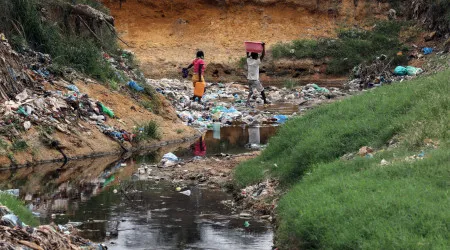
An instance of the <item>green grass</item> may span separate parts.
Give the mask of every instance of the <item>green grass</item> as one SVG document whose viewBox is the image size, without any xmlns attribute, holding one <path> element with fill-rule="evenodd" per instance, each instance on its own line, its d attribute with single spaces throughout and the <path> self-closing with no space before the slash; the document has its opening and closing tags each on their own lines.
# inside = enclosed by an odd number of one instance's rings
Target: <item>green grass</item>
<svg viewBox="0 0 450 250">
<path fill-rule="evenodd" d="M 29 147 L 29 146 L 25 140 L 20 139 L 18 140 L 14 140 L 12 144 L 12 150 L 16 152 L 26 151 Z"/>
<path fill-rule="evenodd" d="M 237 185 L 241 187 L 259 182 L 267 178 L 277 178 L 287 192 L 280 200 L 277 213 L 276 245 L 281 249 L 444 249 L 450 245 L 450 214 L 447 209 L 450 205 L 450 99 L 450 86 L 448 82 L 450 70 L 435 75 L 379 88 L 315 109 L 301 117 L 288 121 L 270 141 L 268 146 L 259 157 L 243 163 L 236 168 L 234 176 Z M 357 151 L 362 145 L 380 149 L 373 158 L 356 157 L 351 161 L 339 160 L 344 154 Z M 409 162 L 404 159 L 422 151 L 426 153 L 425 159 Z M 427 137 L 440 142 L 438 149 L 427 148 L 424 142 Z M 386 150 L 388 142 L 394 137 L 401 139 L 396 148 Z M 380 166 L 383 158 L 392 163 L 387 166 Z"/>
<path fill-rule="evenodd" d="M 427 153 L 426 159 L 409 163 L 404 161 L 404 157 L 408 155 L 403 152 L 387 152 L 372 159 L 359 158 L 351 161 L 338 160 L 328 164 L 319 164 L 281 199 L 278 207 L 280 222 L 277 235 L 279 249 L 446 249 L 450 244 L 449 234 L 450 230 L 450 214 L 448 210 L 450 203 L 450 159 L 449 146 Z M 398 162 L 384 167 L 380 166 L 381 159 L 392 159 L 396 154 Z"/>
<path fill-rule="evenodd" d="M 240 186 L 245 186 L 262 180 L 268 176 L 279 178 L 283 184 L 288 185 L 298 181 L 311 166 L 320 163 L 332 161 L 346 153 L 356 151 L 362 146 L 380 147 L 384 145 L 395 135 L 405 135 L 404 147 L 409 148 L 417 148 L 425 138 L 442 138 L 448 141 L 450 118 L 450 99 L 448 95 L 450 88 L 448 82 L 450 70 L 430 77 L 424 77 L 411 81 L 404 82 L 378 88 L 360 95 L 317 108 L 303 116 L 288 121 L 269 142 L 269 146 L 262 153 L 259 157 L 241 164 L 235 169 L 235 181 Z"/>
<path fill-rule="evenodd" d="M 17 216 L 18 216 L 21 221 L 28 225 L 33 226 L 38 226 L 39 224 L 39 220 L 35 217 L 34 217 L 30 211 L 26 208 L 24 203 L 16 198 L 8 194 L 0 193 L 0 204 L 1 204 L 7 207 Z"/>
<path fill-rule="evenodd" d="M 323 59 L 331 56 L 331 60 L 328 63 L 327 74 L 344 75 L 349 73 L 356 66 L 364 62 L 370 62 L 382 54 L 388 55 L 389 59 L 394 59 L 393 65 L 401 64 L 406 62 L 406 57 L 395 55 L 399 51 L 408 49 L 399 41 L 399 34 L 403 26 L 407 25 L 406 23 L 387 21 L 377 23 L 374 29 L 370 31 L 359 29 L 344 29 L 338 30 L 338 39 L 302 40 L 296 40 L 289 43 L 278 43 L 272 47 L 272 54 L 275 59 L 280 58 L 285 58 L 300 59 L 304 58 Z"/>
</svg>

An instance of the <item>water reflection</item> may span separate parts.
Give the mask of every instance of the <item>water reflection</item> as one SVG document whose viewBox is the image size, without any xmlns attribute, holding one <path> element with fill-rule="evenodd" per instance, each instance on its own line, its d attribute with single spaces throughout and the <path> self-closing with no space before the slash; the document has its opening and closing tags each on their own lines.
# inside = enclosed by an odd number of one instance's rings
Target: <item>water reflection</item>
<svg viewBox="0 0 450 250">
<path fill-rule="evenodd" d="M 276 134 L 278 127 L 274 126 L 250 127 L 243 125 L 239 126 L 221 127 L 219 131 L 220 133 L 220 139 L 216 139 L 215 133 L 217 133 L 217 130 L 210 130 L 204 135 L 204 139 L 207 150 L 205 155 L 212 156 L 222 153 L 231 154 L 237 154 L 251 151 L 247 146 L 249 144 L 267 144 L 269 138 Z M 187 158 L 194 156 L 196 156 L 191 146 L 191 150 L 184 148 L 180 148 L 174 152 L 178 157 Z"/>
<path fill-rule="evenodd" d="M 102 239 L 109 235 L 106 242 L 111 249 L 245 249 L 270 249 L 272 238 L 271 228 L 263 222 L 250 221 L 250 228 L 243 228 L 244 220 L 231 216 L 231 211 L 219 203 L 223 200 L 230 198 L 226 193 L 196 188 L 191 188 L 191 197 L 175 192 L 171 186 L 157 185 L 146 182 L 136 182 L 130 189 L 136 191 L 124 197 L 109 191 L 103 192 L 80 207 L 74 215 L 63 219 L 59 222 L 66 222 L 70 220 L 84 221 L 96 219 L 96 222 L 85 224 L 82 228 L 87 232 L 82 232 L 86 237 Z"/>
<path fill-rule="evenodd" d="M 189 148 L 189 143 L 131 156 L 126 159 L 115 156 L 74 161 L 70 161 L 62 167 L 59 163 L 52 163 L 21 169 L 0 171 L 0 189 L 13 188 L 20 189 L 21 196 L 36 211 L 41 213 L 42 223 L 54 222 L 63 224 L 70 222 L 83 222 L 80 228 L 82 236 L 97 242 L 106 242 L 111 249 L 269 249 L 272 244 L 272 232 L 270 225 L 257 221 L 250 221 L 250 227 L 244 228 L 244 220 L 234 217 L 229 209 L 219 202 L 232 198 L 221 190 L 207 190 L 191 187 L 191 196 L 186 196 L 174 191 L 175 187 L 147 182 L 123 181 L 129 180 L 141 163 L 157 163 L 165 153 L 172 152 L 178 148 Z M 193 145 L 193 150 L 201 154 L 210 153 L 212 144 L 208 144 L 208 133 Z M 224 135 L 221 140 L 228 138 L 229 143 L 249 136 L 236 137 Z M 124 190 L 124 192 L 113 193 L 113 189 Z"/>
</svg>

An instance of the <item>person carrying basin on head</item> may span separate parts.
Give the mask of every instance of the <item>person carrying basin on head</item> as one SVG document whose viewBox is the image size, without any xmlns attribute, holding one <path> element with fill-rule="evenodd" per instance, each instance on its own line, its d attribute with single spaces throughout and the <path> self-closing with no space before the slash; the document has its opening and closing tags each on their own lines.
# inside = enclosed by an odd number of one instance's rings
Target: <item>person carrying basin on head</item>
<svg viewBox="0 0 450 250">
<path fill-rule="evenodd" d="M 185 72 L 191 68 L 193 67 L 194 69 L 192 80 L 194 86 L 194 90 L 193 101 L 194 99 L 194 102 L 197 97 L 199 104 L 206 89 L 206 85 L 204 77 L 204 72 L 206 68 L 206 65 L 204 59 L 204 52 L 202 51 L 197 51 L 196 56 L 196 57 L 193 61 L 188 67 L 183 69 L 183 72 Z"/>
<path fill-rule="evenodd" d="M 250 106 L 250 99 L 253 93 L 254 88 L 255 89 L 259 92 L 260 92 L 264 102 L 264 104 L 269 104 L 269 103 L 266 99 L 265 93 L 264 92 L 264 88 L 261 83 L 259 79 L 259 70 L 261 62 L 263 59 L 265 55 L 265 43 L 261 43 L 262 47 L 262 53 L 260 57 L 259 54 L 255 52 L 251 52 L 247 51 L 247 61 L 248 73 L 247 77 L 249 86 L 249 94 L 247 99 L 246 106 Z"/>
</svg>

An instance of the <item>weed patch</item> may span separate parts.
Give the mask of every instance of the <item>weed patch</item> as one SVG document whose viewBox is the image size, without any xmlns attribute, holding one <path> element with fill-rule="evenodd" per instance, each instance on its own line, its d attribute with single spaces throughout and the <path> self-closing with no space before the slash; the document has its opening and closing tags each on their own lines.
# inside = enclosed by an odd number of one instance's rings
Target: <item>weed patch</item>
<svg viewBox="0 0 450 250">
<path fill-rule="evenodd" d="M 15 215 L 19 217 L 22 222 L 26 223 L 26 224 L 34 227 L 39 225 L 39 222 L 37 218 L 33 216 L 31 212 L 26 208 L 24 202 L 23 202 L 12 196 L 8 194 L 2 193 L 0 193 L 0 204 L 1 204 L 9 208 Z"/>
<path fill-rule="evenodd" d="M 12 146 L 12 150 L 16 152 L 19 152 L 26 151 L 29 147 L 26 141 L 21 139 L 13 141 Z"/>
<path fill-rule="evenodd" d="M 143 141 L 151 139 L 161 139 L 161 134 L 159 129 L 159 125 L 154 121 L 151 121 L 146 124 L 139 126 L 137 126 L 137 128 L 134 132 L 136 135 L 136 140 L 139 141 Z"/>
<path fill-rule="evenodd" d="M 280 249 L 445 249 L 450 243 L 448 235 L 450 215 L 446 209 L 450 204 L 450 196 L 448 192 L 450 185 L 450 104 L 448 79 L 450 70 L 438 74 L 375 89 L 360 95 L 317 108 L 303 116 L 288 121 L 269 142 L 269 146 L 256 158 L 241 164 L 235 169 L 234 177 L 237 184 L 243 187 L 269 178 L 277 178 L 289 191 L 280 199 L 277 210 L 279 226 L 276 233 L 277 245 Z M 354 152 L 366 145 L 376 148 L 385 148 L 393 137 L 402 138 L 395 149 L 381 150 L 372 158 L 358 157 L 352 160 L 339 160 L 345 153 Z M 437 150 L 425 147 L 430 138 L 441 143 Z M 426 154 L 422 160 L 411 157 L 422 151 Z M 381 164 L 383 159 L 388 164 Z"/>
</svg>

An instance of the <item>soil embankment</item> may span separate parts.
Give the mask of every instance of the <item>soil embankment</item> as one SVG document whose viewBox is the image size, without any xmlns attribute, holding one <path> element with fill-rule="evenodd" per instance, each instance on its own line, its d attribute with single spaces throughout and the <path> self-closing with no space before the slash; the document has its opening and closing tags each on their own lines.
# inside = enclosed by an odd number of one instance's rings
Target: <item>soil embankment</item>
<svg viewBox="0 0 450 250">
<path fill-rule="evenodd" d="M 143 70 L 151 78 L 178 78 L 180 69 L 188 65 L 198 49 L 205 51 L 206 59 L 209 64 L 206 74 L 209 81 L 244 80 L 243 71 L 239 69 L 239 61 L 245 54 L 243 48 L 243 41 L 265 41 L 269 46 L 281 42 L 287 42 L 297 39 L 328 37 L 335 37 L 335 30 L 339 24 L 345 24 L 354 25 L 367 14 L 367 10 L 373 5 L 370 15 L 383 15 L 387 7 L 383 4 L 374 4 L 367 1 L 343 1 L 339 4 L 334 4 L 330 1 L 184 1 L 175 0 L 171 1 L 126 1 L 120 9 L 119 2 L 104 1 L 116 20 L 117 28 L 123 38 L 131 44 L 131 50 L 135 52 Z M 317 77 L 313 78 L 309 75 L 319 72 L 323 62 L 308 61 L 306 68 L 302 66 L 301 71 L 307 70 L 306 77 L 302 78 L 305 82 L 309 80 L 317 81 L 322 79 Z M 282 61 L 279 65 L 271 61 L 262 67 L 269 71 L 273 68 L 285 68 Z M 271 75 L 262 73 L 264 82 L 273 80 Z M 286 69 L 295 71 L 290 63 Z M 321 76 L 326 83 L 328 77 Z"/>
<path fill-rule="evenodd" d="M 195 131 L 181 123 L 170 103 L 157 93 L 152 98 L 160 99 L 157 115 L 142 106 L 141 102 L 142 98 L 149 98 L 122 87 L 117 90 L 113 90 L 106 85 L 74 72 L 69 76 L 57 76 L 47 70 L 51 65 L 51 59 L 47 56 L 31 51 L 21 54 L 13 51 L 5 38 L 0 44 L 3 63 L 0 68 L 13 80 L 24 78 L 23 85 L 9 83 L 8 79 L 1 79 L 5 86 L 11 86 L 17 89 L 2 88 L 3 96 L 7 100 L 0 106 L 0 111 L 2 115 L 0 135 L 0 166 L 25 165 L 64 159 L 62 152 L 69 158 L 76 158 L 109 154 L 114 154 L 138 148 L 165 145 L 170 141 L 178 142 L 185 138 L 195 136 Z M 138 142 L 131 139 L 124 140 L 123 135 L 135 133 L 137 128 L 153 120 L 158 126 L 159 139 L 155 139 Z M 99 102 L 113 112 L 112 117 L 106 118 L 106 114 L 97 116 L 93 112 Z"/>
</svg>

